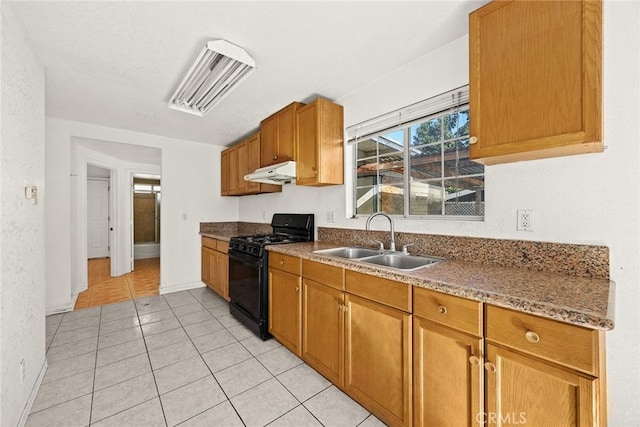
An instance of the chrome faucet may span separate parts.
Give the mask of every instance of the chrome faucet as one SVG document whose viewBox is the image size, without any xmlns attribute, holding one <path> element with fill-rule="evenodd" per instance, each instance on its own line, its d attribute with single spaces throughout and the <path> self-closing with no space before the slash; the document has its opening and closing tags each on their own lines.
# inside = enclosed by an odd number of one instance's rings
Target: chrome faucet
<svg viewBox="0 0 640 427">
<path fill-rule="evenodd" d="M 386 217 L 389 221 L 390 225 L 390 233 L 391 237 L 390 242 L 390 248 L 388 248 L 392 251 L 396 250 L 394 230 L 394 226 L 392 218 L 390 216 L 383 212 L 377 212 L 372 214 L 367 218 L 366 225 L 366 230 L 370 230 L 370 223 L 373 218 L 377 216 L 382 216 Z"/>
</svg>

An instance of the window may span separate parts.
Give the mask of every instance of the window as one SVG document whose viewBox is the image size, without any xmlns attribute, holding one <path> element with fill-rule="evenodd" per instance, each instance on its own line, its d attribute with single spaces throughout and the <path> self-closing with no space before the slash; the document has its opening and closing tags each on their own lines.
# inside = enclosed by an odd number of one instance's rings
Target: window
<svg viewBox="0 0 640 427">
<path fill-rule="evenodd" d="M 468 89 L 465 87 L 351 127 L 347 131 L 349 142 L 353 144 L 355 152 L 354 215 L 366 215 L 379 211 L 407 217 L 451 217 L 482 218 L 484 214 L 484 166 L 469 159 L 469 126 Z"/>
</svg>

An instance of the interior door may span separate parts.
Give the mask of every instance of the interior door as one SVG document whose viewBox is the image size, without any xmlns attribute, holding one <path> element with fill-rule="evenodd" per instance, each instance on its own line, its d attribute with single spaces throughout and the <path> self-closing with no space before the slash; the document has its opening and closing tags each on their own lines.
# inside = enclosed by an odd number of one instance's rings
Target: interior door
<svg viewBox="0 0 640 427">
<path fill-rule="evenodd" d="M 88 248 L 88 258 L 100 258 L 109 256 L 109 181 L 103 180 L 88 180 L 87 185 L 87 216 L 88 232 L 87 236 Z"/>
</svg>

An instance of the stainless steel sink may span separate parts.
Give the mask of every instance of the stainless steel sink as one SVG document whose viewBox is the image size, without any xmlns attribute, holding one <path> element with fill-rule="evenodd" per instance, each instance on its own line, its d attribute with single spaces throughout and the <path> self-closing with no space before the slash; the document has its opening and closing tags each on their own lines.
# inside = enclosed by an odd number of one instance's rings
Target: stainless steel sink
<svg viewBox="0 0 640 427">
<path fill-rule="evenodd" d="M 343 258 L 352 259 L 356 259 L 378 255 L 382 252 L 377 250 L 357 247 L 340 247 L 338 248 L 334 248 L 322 250 L 314 251 L 314 253 L 322 254 L 332 256 Z"/>
<path fill-rule="evenodd" d="M 393 268 L 405 271 L 413 271 L 436 263 L 442 261 L 442 258 L 427 257 L 397 253 L 386 253 L 380 255 L 368 257 L 360 259 L 361 262 L 379 265 Z"/>
</svg>

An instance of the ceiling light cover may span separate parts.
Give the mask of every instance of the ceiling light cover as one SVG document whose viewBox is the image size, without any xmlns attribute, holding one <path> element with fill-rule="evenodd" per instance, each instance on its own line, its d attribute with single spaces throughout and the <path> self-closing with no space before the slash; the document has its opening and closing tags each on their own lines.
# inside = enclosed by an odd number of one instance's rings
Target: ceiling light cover
<svg viewBox="0 0 640 427">
<path fill-rule="evenodd" d="M 245 50 L 224 40 L 217 40 L 208 42 L 174 93 L 169 102 L 169 108 L 200 116 L 202 116 L 218 103 L 255 69 L 255 62 Z"/>
</svg>

